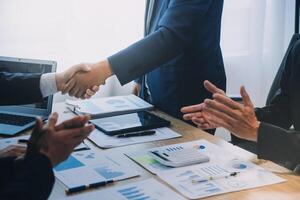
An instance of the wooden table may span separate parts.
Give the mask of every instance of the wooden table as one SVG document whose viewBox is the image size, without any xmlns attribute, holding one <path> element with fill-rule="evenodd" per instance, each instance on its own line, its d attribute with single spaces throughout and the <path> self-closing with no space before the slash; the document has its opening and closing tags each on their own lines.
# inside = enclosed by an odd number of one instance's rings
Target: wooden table
<svg viewBox="0 0 300 200">
<path fill-rule="evenodd" d="M 172 129 L 183 135 L 181 138 L 147 143 L 133 145 L 105 150 L 100 149 L 88 141 L 88 145 L 94 150 L 109 154 L 116 154 L 121 155 L 127 152 L 135 152 L 140 149 L 141 150 L 166 145 L 202 139 L 207 140 L 229 151 L 239 155 L 246 160 L 251 161 L 273 172 L 279 176 L 287 180 L 287 182 L 243 191 L 224 194 L 207 198 L 205 199 L 230 200 L 235 200 L 239 199 L 246 200 L 268 200 L 277 199 L 284 200 L 295 199 L 300 200 L 300 176 L 293 175 L 290 171 L 270 161 L 258 160 L 256 155 L 235 146 L 227 142 L 220 138 L 211 135 L 184 122 L 169 116 L 159 111 L 153 111 L 158 115 L 172 122 Z M 158 177 L 153 175 L 129 159 L 129 161 L 141 174 L 141 176 L 136 178 L 117 182 L 104 188 L 105 188 L 112 187 L 116 185 L 123 185 L 128 183 L 146 179 L 152 177 L 163 183 Z M 72 113 L 66 111 L 65 105 L 62 103 L 54 105 L 54 111 L 58 112 L 62 118 L 58 119 L 61 121 L 73 117 Z M 65 197 L 65 194 L 62 186 L 56 180 L 50 199 L 55 199 Z M 101 190 L 103 188 L 95 189 L 96 190 Z"/>
</svg>

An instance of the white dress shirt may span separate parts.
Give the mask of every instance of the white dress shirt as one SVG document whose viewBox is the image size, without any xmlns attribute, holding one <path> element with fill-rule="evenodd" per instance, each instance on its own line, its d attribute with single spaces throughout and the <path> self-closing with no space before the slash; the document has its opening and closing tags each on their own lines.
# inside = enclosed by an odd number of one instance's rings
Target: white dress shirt
<svg viewBox="0 0 300 200">
<path fill-rule="evenodd" d="M 44 98 L 53 94 L 57 92 L 58 92 L 57 86 L 56 84 L 56 80 L 55 73 L 45 73 L 44 75 L 43 73 L 40 79 L 40 88 L 42 95 Z"/>
</svg>

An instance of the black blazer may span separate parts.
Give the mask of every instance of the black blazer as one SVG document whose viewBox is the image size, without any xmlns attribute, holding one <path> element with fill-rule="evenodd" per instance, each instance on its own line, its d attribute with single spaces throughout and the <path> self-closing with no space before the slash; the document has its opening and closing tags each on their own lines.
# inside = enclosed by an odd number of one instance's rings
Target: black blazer
<svg viewBox="0 0 300 200">
<path fill-rule="evenodd" d="M 0 158 L 0 199 L 3 200 L 21 199 L 24 200 L 44 200 L 48 198 L 53 186 L 54 182 L 54 177 L 51 164 L 49 159 L 45 155 L 39 154 L 35 154 L 26 158 L 25 160 L 17 161 L 15 157 Z"/>
<path fill-rule="evenodd" d="M 298 34 L 295 34 L 292 39 L 289 47 L 274 82 L 270 92 L 268 104 L 265 107 L 256 109 L 256 115 L 258 120 L 262 122 L 259 129 L 257 144 L 252 142 L 248 142 L 244 140 L 233 138 L 233 142 L 239 146 L 255 153 L 261 158 L 271 160 L 281 164 L 290 169 L 296 169 L 300 171 L 300 38 Z M 280 88 L 274 91 L 275 86 Z M 292 127 L 293 125 L 293 129 L 289 129 Z"/>
<path fill-rule="evenodd" d="M 36 102 L 41 101 L 43 97 L 42 96 L 40 89 L 40 80 L 41 74 L 34 74 L 16 73 L 0 72 L 0 105 L 11 105 L 24 104 Z"/>
<path fill-rule="evenodd" d="M 50 160 L 42 154 L 37 153 L 28 157 L 24 160 L 16 161 L 15 157 L 0 158 L 0 200 L 11 199 L 22 199 L 26 200 L 47 199 L 52 189 L 54 182 L 54 177 Z M 42 99 L 42 95 L 40 89 L 40 74 L 23 74 L 19 73 L 15 74 L 12 73 L 0 72 L 0 106 L 32 103 Z"/>
</svg>

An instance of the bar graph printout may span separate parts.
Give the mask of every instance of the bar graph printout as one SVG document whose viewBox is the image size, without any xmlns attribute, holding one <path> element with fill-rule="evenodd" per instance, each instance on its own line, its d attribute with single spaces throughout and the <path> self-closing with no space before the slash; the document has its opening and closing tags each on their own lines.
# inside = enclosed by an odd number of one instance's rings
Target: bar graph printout
<svg viewBox="0 0 300 200">
<path fill-rule="evenodd" d="M 151 178 L 146 180 L 135 182 L 122 186 L 117 187 L 113 187 L 108 189 L 98 191 L 94 191 L 87 193 L 80 194 L 67 199 L 74 200 L 80 200 L 84 199 L 95 200 L 103 199 L 108 200 L 185 200 L 185 198 L 176 193 L 166 186 L 155 180 Z"/>
<path fill-rule="evenodd" d="M 131 169 L 131 167 L 125 164 L 129 162 L 125 156 L 121 156 L 117 158 L 104 154 L 97 153 L 91 150 L 84 151 L 76 152 L 72 153 L 67 160 L 63 162 L 54 168 L 54 174 L 63 184 L 69 188 L 92 184 L 98 182 L 112 180 L 116 181 L 134 177 L 140 175 L 136 171 Z M 80 176 L 80 178 L 77 177 Z"/>
</svg>

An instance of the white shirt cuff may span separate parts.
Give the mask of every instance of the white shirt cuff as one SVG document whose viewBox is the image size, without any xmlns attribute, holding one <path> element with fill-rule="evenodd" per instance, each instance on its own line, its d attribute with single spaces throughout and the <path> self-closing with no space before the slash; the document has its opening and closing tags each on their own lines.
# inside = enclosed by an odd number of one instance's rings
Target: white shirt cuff
<svg viewBox="0 0 300 200">
<path fill-rule="evenodd" d="M 40 88 L 42 95 L 44 98 L 53 94 L 57 92 L 58 92 L 57 89 L 55 74 L 56 73 L 45 73 L 47 74 L 42 74 L 40 81 Z"/>
</svg>

